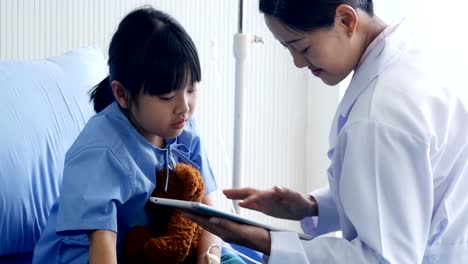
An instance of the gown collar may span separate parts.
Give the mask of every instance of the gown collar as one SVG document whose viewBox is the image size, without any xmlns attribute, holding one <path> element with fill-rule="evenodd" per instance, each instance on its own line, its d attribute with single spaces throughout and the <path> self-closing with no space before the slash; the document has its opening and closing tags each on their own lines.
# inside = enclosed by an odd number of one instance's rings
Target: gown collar
<svg viewBox="0 0 468 264">
<path fill-rule="evenodd" d="M 192 166 L 199 170 L 199 166 L 189 159 L 189 150 L 186 145 L 178 143 L 176 137 L 171 144 L 166 144 L 165 148 L 161 148 L 155 147 L 156 151 L 162 151 L 164 154 L 164 161 L 166 172 L 166 179 L 165 190 L 167 193 L 168 184 L 170 176 L 170 170 L 175 170 L 177 165 L 176 157 L 183 161 L 183 162 Z"/>
</svg>

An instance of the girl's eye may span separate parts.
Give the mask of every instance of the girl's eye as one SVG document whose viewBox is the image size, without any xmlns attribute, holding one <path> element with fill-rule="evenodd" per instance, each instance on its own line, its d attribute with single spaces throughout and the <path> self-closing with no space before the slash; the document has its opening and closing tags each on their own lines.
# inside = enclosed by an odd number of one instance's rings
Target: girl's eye
<svg viewBox="0 0 468 264">
<path fill-rule="evenodd" d="M 161 95 L 157 97 L 159 97 L 159 99 L 166 101 L 168 101 L 172 99 L 173 98 L 175 97 L 172 95 Z"/>
<path fill-rule="evenodd" d="M 198 90 L 194 88 L 190 89 L 189 88 L 188 93 L 192 94 L 190 93 L 194 93 Z"/>
<path fill-rule="evenodd" d="M 308 52 L 309 48 L 309 47 L 306 48 L 301 51 L 301 54 L 306 54 Z"/>
</svg>

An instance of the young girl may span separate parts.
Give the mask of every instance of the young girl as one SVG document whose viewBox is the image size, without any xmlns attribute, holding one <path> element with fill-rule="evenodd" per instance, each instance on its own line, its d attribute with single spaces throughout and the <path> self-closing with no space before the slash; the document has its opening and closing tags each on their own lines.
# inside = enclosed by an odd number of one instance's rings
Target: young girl
<svg viewBox="0 0 468 264">
<path fill-rule="evenodd" d="M 328 173 L 329 187 L 317 191 L 306 197 L 296 192 L 280 187 L 262 191 L 248 188 L 225 190 L 227 198 L 243 200 L 239 205 L 282 218 L 301 220 L 305 232 L 318 236 L 310 241 L 300 241 L 297 235 L 291 232 L 269 232 L 263 229 L 239 224 L 218 218 L 207 219 L 193 215 L 191 217 L 225 240 L 248 246 L 268 254 L 270 263 L 464 263 L 468 258 L 468 197 L 466 190 L 468 183 L 468 94 L 466 90 L 466 63 L 463 59 L 463 49 L 456 49 L 457 39 L 452 35 L 446 38 L 430 25 L 431 32 L 425 32 L 416 23 L 406 19 L 394 25 L 388 25 L 374 14 L 372 0 L 260 0 L 260 10 L 264 15 L 266 24 L 277 40 L 289 50 L 296 66 L 307 69 L 326 84 L 336 85 L 354 71 L 351 82 L 337 110 L 330 133 L 330 148 L 328 152 L 331 163 Z M 343 238 L 319 235 L 336 230 L 342 230 Z"/>
<path fill-rule="evenodd" d="M 110 43 L 108 64 L 110 75 L 93 90 L 91 96 L 97 114 L 89 120 L 86 126 L 67 153 L 65 163 L 61 196 L 52 208 L 47 226 L 34 251 L 34 263 L 116 263 L 121 260 L 122 244 L 129 229 L 137 225 L 148 225 L 151 221 L 145 212 L 145 206 L 155 185 L 155 172 L 176 162 L 184 162 L 198 167 L 204 179 L 206 193 L 203 203 L 211 205 L 213 201 L 210 193 L 216 189 L 215 179 L 191 117 L 196 107 L 197 89 L 196 85 L 201 79 L 200 63 L 194 43 L 182 27 L 172 17 L 147 6 L 133 11 L 122 20 Z M 203 230 L 199 250 L 199 263 L 203 263 L 205 252 L 212 243 L 220 243 L 215 236 Z"/>
</svg>

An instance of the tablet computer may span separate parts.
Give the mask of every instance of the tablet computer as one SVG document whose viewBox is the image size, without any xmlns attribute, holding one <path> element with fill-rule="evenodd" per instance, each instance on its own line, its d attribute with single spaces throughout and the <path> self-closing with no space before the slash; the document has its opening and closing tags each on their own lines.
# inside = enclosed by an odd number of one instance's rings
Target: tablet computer
<svg viewBox="0 0 468 264">
<path fill-rule="evenodd" d="M 150 197 L 150 202 L 158 205 L 167 206 L 173 207 L 184 211 L 191 212 L 197 214 L 209 216 L 214 216 L 228 219 L 237 222 L 256 226 L 264 228 L 271 231 L 286 231 L 295 232 L 293 231 L 276 227 L 259 222 L 236 214 L 223 211 L 207 205 L 201 203 L 190 201 L 185 201 L 181 200 L 171 199 L 156 197 Z M 303 240 L 311 240 L 313 237 L 309 235 L 301 233 L 298 233 L 299 238 Z"/>
</svg>

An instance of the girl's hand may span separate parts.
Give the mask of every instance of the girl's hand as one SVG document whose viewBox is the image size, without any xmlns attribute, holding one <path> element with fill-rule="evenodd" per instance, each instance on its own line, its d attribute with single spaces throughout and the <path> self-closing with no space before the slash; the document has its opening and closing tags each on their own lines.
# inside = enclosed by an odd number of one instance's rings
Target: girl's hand
<svg viewBox="0 0 468 264">
<path fill-rule="evenodd" d="M 283 187 L 277 186 L 267 190 L 259 190 L 251 188 L 225 189 L 223 192 L 228 199 L 242 200 L 237 204 L 242 207 L 258 211 L 274 217 L 293 220 L 300 220 L 308 216 L 317 216 L 318 214 L 317 204 L 315 200 L 312 196 L 305 197 L 299 193 Z"/>
<path fill-rule="evenodd" d="M 244 224 L 240 224 L 223 218 L 215 217 L 208 217 L 190 213 L 184 213 L 184 216 L 199 224 L 204 229 L 218 236 L 226 242 L 233 243 L 244 246 L 263 253 L 269 255 L 271 248 L 271 243 L 270 234 L 268 230 L 258 227 Z"/>
<path fill-rule="evenodd" d="M 197 260 L 197 264 L 208 264 L 210 263 L 208 259 L 207 258 L 206 253 L 209 247 L 213 244 L 221 244 L 222 242 L 219 238 L 205 230 L 203 230 L 199 239 L 197 249 L 197 253 L 198 257 Z M 202 203 L 211 206 L 215 206 L 213 195 L 212 193 L 211 193 L 204 196 Z M 221 250 L 217 248 L 213 248 L 210 252 L 219 258 L 221 257 Z"/>
</svg>

